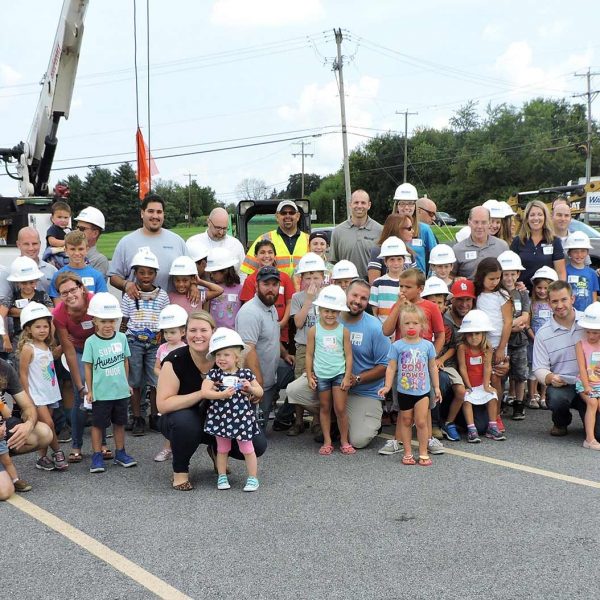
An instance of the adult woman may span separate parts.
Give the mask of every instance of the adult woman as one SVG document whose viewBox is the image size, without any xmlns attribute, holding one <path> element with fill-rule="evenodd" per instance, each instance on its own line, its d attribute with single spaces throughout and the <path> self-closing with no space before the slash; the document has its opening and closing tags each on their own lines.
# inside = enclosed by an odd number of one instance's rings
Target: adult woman
<svg viewBox="0 0 600 600">
<path fill-rule="evenodd" d="M 564 253 L 560 239 L 554 235 L 553 227 L 548 210 L 543 202 L 536 199 L 527 204 L 523 215 L 523 219 L 517 236 L 513 239 L 510 248 L 520 256 L 525 270 L 521 272 L 520 280 L 531 290 L 531 278 L 538 269 L 544 266 L 554 268 L 558 274 L 560 280 L 566 280 L 566 269 Z"/>
<path fill-rule="evenodd" d="M 86 290 L 79 275 L 69 271 L 65 271 L 57 276 L 55 285 L 61 300 L 53 310 L 53 320 L 63 353 L 67 362 L 74 391 L 74 399 L 71 411 L 72 443 L 72 449 L 67 460 L 72 463 L 81 462 L 82 458 L 81 452 L 86 415 L 81 408 L 85 386 L 85 378 L 82 357 L 85 342 L 87 338 L 94 334 L 94 328 L 91 316 L 87 314 L 89 302 L 93 295 Z M 111 451 L 107 449 L 105 436 L 103 434 L 102 445 L 102 451 L 105 461 L 113 458 Z"/>
<path fill-rule="evenodd" d="M 207 406 L 201 391 L 202 383 L 207 373 L 214 365 L 214 359 L 207 359 L 209 342 L 215 327 L 214 319 L 205 311 L 190 313 L 186 327 L 186 340 L 188 345 L 172 352 L 164 359 L 158 380 L 157 395 L 157 407 L 162 415 L 160 425 L 162 433 L 171 443 L 173 472 L 172 487 L 180 492 L 194 489 L 189 478 L 189 464 L 192 456 L 202 442 L 209 445 L 208 451 L 212 459 L 214 455 L 215 439 L 204 431 L 204 422 Z M 263 433 L 253 439 L 256 456 L 262 455 L 266 448 L 266 439 Z M 234 439 L 230 456 L 237 459 L 244 459 Z"/>
</svg>

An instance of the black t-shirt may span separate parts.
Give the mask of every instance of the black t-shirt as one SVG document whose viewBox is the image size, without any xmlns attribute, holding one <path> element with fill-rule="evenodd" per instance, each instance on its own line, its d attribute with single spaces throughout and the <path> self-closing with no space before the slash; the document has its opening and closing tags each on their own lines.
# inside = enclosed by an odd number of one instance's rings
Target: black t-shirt
<svg viewBox="0 0 600 600">
<path fill-rule="evenodd" d="M 298 229 L 294 235 L 290 236 L 284 233 L 282 229 L 278 227 L 277 232 L 286 245 L 287 248 L 290 255 L 292 255 L 297 241 L 301 233 L 302 232 Z"/>
<path fill-rule="evenodd" d="M 164 359 L 162 365 L 167 362 L 171 363 L 176 376 L 179 380 L 180 384 L 178 392 L 179 395 L 185 395 L 200 391 L 204 377 L 203 377 L 191 356 L 189 346 L 185 346 L 172 351 Z M 198 404 L 208 404 L 202 401 Z"/>
<path fill-rule="evenodd" d="M 47 242 L 49 237 L 53 237 L 59 240 L 64 240 L 67 234 L 71 232 L 71 229 L 68 227 L 63 229 L 53 223 L 48 229 L 46 233 L 46 240 Z"/>
</svg>

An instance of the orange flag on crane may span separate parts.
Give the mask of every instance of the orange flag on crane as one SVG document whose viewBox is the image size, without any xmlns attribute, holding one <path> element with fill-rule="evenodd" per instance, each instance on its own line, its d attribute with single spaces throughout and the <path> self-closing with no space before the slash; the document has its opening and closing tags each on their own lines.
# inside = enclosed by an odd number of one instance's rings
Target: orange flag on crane
<svg viewBox="0 0 600 600">
<path fill-rule="evenodd" d="M 142 201 L 151 188 L 151 176 L 159 173 L 154 160 L 150 156 L 150 162 L 148 159 L 148 150 L 141 131 L 138 126 L 136 137 L 137 159 L 138 172 L 137 170 L 137 177 L 139 188 L 139 197 Z"/>
</svg>

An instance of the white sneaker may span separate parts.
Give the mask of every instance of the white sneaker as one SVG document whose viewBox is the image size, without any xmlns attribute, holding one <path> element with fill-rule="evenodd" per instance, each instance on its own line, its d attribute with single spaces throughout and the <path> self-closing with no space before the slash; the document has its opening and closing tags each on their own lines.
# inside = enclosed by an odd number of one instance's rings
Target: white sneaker
<svg viewBox="0 0 600 600">
<path fill-rule="evenodd" d="M 393 439 L 388 439 L 385 443 L 379 450 L 378 453 L 381 455 L 392 455 L 396 453 L 401 452 L 403 449 L 402 443 L 397 440 Z"/>
<path fill-rule="evenodd" d="M 443 444 L 438 440 L 432 437 L 428 442 L 428 450 L 430 454 L 436 455 L 443 454 L 445 451 Z"/>
<path fill-rule="evenodd" d="M 171 449 L 167 448 L 163 448 L 158 452 L 154 458 L 154 461 L 159 462 L 164 462 L 172 458 L 172 453 Z"/>
</svg>

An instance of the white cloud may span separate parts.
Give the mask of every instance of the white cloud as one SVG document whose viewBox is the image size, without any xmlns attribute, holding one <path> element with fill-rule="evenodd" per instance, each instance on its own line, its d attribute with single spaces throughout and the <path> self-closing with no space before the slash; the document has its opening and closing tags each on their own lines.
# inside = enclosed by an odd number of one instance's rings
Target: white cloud
<svg viewBox="0 0 600 600">
<path fill-rule="evenodd" d="M 489 41 L 498 41 L 504 38 L 503 28 L 500 24 L 496 23 L 490 23 L 483 28 L 481 35 L 484 40 Z"/>
<path fill-rule="evenodd" d="M 0 63 L 0 83 L 4 86 L 8 86 L 17 84 L 22 78 L 22 75 L 10 66 L 4 63 Z"/>
<path fill-rule="evenodd" d="M 291 24 L 304 23 L 322 18 L 325 12 L 320 0 L 216 0 L 213 5 L 210 19 L 212 24 L 226 26 L 238 26 L 249 27 L 256 26 L 273 27 Z"/>
</svg>

